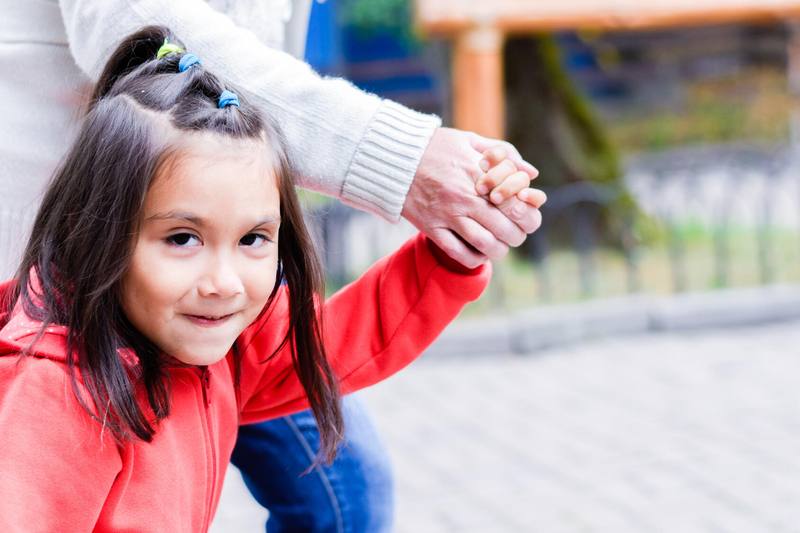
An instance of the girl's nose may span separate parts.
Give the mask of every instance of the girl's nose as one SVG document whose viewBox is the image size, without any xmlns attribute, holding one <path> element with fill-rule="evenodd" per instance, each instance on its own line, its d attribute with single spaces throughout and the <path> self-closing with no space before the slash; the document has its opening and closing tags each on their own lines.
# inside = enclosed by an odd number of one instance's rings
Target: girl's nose
<svg viewBox="0 0 800 533">
<path fill-rule="evenodd" d="M 244 293 L 244 287 L 241 278 L 231 264 L 226 261 L 218 261 L 203 277 L 198 284 L 198 291 L 201 297 L 211 297 L 228 298 Z"/>
</svg>

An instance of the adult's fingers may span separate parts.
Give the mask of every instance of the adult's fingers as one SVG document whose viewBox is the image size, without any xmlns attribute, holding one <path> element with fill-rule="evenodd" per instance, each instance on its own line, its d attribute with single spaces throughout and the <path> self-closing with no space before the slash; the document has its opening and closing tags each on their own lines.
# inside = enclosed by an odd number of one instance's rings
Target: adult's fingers
<svg viewBox="0 0 800 533">
<path fill-rule="evenodd" d="M 458 236 L 448 229 L 442 228 L 438 228 L 427 233 L 428 237 L 433 240 L 436 245 L 450 257 L 467 268 L 475 268 L 486 262 L 487 257 L 474 249 Z"/>
<path fill-rule="evenodd" d="M 463 240 L 480 253 L 493 260 L 497 260 L 503 258 L 508 253 L 509 247 L 506 243 L 500 240 L 495 232 L 490 231 L 490 230 L 471 218 L 465 217 L 459 217 L 455 225 L 455 230 Z"/>
<path fill-rule="evenodd" d="M 517 165 L 517 168 L 526 172 L 529 174 L 531 181 L 537 178 L 539 174 L 538 169 L 523 159 L 521 155 L 515 147 L 507 142 L 508 158 Z"/>
<path fill-rule="evenodd" d="M 517 198 L 522 201 L 537 208 L 541 208 L 544 203 L 548 200 L 545 192 L 539 189 L 528 187 L 517 193 Z"/>
<path fill-rule="evenodd" d="M 507 158 L 507 151 L 502 145 L 497 145 L 483 152 L 483 157 L 480 162 L 480 167 L 484 172 L 488 172 L 490 168 L 495 166 Z"/>
<path fill-rule="evenodd" d="M 514 225 L 526 235 L 534 232 L 541 226 L 542 220 L 541 213 L 538 208 L 531 204 L 520 200 L 515 196 L 496 207 L 509 221 L 513 221 Z"/>
<path fill-rule="evenodd" d="M 470 217 L 475 223 L 483 228 L 497 240 L 505 245 L 513 247 L 519 246 L 526 239 L 527 235 L 523 228 L 504 211 L 501 206 L 494 206 L 488 202 L 484 201 L 476 202 L 475 207 L 471 210 Z M 511 207 L 514 203 L 519 204 L 526 209 L 532 208 L 530 206 L 513 197 L 505 204 L 503 204 L 510 213 Z M 457 230 L 461 234 L 460 226 Z"/>
</svg>

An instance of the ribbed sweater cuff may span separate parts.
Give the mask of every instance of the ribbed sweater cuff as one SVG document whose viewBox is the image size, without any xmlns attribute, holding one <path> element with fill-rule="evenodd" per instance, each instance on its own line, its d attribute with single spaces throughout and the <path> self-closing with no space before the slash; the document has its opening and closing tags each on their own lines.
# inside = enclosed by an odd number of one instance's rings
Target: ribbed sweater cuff
<svg viewBox="0 0 800 533">
<path fill-rule="evenodd" d="M 405 199 L 421 159 L 433 133 L 442 123 L 437 116 L 419 113 L 385 99 L 379 107 L 357 149 L 346 175 L 341 197 L 342 201 L 359 209 L 374 213 L 392 222 L 399 220 Z"/>
</svg>

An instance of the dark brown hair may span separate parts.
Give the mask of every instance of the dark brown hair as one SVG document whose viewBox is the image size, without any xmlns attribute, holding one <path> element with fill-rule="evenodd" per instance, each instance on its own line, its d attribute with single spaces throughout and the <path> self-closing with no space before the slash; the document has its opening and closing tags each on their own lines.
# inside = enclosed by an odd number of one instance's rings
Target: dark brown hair
<svg viewBox="0 0 800 533">
<path fill-rule="evenodd" d="M 156 346 L 132 326 L 122 311 L 119 286 L 129 264 L 146 192 L 171 149 L 169 133 L 206 131 L 236 139 L 249 140 L 265 139 L 276 161 L 280 193 L 279 273 L 269 301 L 273 300 L 282 280 L 288 285 L 290 325 L 281 347 L 290 346 L 296 372 L 307 394 L 321 433 L 320 457 L 332 459 L 343 428 L 337 384 L 327 360 L 321 334 L 321 319 L 315 309 L 315 295 L 324 295 L 322 270 L 306 228 L 294 189 L 291 168 L 285 156 L 278 130 L 261 116 L 244 93 L 228 85 L 200 65 L 179 73 L 180 52 L 158 59 L 155 55 L 165 40 L 180 45 L 180 41 L 165 27 L 149 26 L 125 38 L 114 51 L 96 85 L 77 138 L 57 170 L 38 213 L 18 274 L 17 291 L 25 312 L 47 324 L 62 324 L 68 327 L 67 360 L 74 393 L 90 414 L 105 424 L 120 442 L 134 437 L 150 442 L 158 422 L 170 414 L 170 397 L 165 362 Z M 120 348 L 132 348 L 141 362 L 135 374 L 128 371 L 117 353 Z M 240 107 L 217 108 L 218 97 L 225 88 L 239 94 Z M 82 380 L 90 397 L 90 403 L 79 392 L 78 375 Z M 136 401 L 137 389 L 145 391 L 147 403 Z M 238 367 L 239 350 L 234 345 Z"/>
</svg>

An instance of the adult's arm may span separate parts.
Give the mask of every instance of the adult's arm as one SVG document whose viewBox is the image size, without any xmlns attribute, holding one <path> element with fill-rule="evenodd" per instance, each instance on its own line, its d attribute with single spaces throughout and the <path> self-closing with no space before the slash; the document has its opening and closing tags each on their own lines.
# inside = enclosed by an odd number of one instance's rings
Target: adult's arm
<svg viewBox="0 0 800 533">
<path fill-rule="evenodd" d="M 168 26 L 207 67 L 252 94 L 263 112 L 278 124 L 285 138 L 289 158 L 298 171 L 299 185 L 340 199 L 345 203 L 394 221 L 399 218 L 408 190 L 424 152 L 440 121 L 438 117 L 422 114 L 357 89 L 346 80 L 320 77 L 305 63 L 284 52 L 266 46 L 252 32 L 237 25 L 227 16 L 215 10 L 202 0 L 59 0 L 72 55 L 79 67 L 92 79 L 96 79 L 112 50 L 123 37 L 149 23 Z"/>
<path fill-rule="evenodd" d="M 94 80 L 117 41 L 145 24 L 160 24 L 170 27 L 208 67 L 254 95 L 257 105 L 282 128 L 289 158 L 298 171 L 299 185 L 340 199 L 345 203 L 395 222 L 401 214 L 429 236 L 443 251 L 466 266 L 475 267 L 489 258 L 498 259 L 540 225 L 539 211 L 513 198 L 498 208 L 475 194 L 474 183 L 481 176 L 477 164 L 482 152 L 492 146 L 505 146 L 511 159 L 534 178 L 537 172 L 509 144 L 462 131 L 439 127 L 440 120 L 359 90 L 345 80 L 319 77 L 308 65 L 283 52 L 264 45 L 252 32 L 239 26 L 201 0 L 59 0 L 71 51 L 78 65 Z"/>
</svg>

